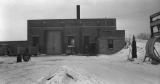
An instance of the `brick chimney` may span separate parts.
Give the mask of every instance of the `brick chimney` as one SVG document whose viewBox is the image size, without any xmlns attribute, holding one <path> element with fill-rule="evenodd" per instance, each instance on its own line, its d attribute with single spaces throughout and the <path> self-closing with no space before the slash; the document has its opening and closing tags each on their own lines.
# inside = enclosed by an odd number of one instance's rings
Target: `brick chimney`
<svg viewBox="0 0 160 84">
<path fill-rule="evenodd" d="M 77 20 L 80 19 L 80 5 L 77 5 Z"/>
</svg>

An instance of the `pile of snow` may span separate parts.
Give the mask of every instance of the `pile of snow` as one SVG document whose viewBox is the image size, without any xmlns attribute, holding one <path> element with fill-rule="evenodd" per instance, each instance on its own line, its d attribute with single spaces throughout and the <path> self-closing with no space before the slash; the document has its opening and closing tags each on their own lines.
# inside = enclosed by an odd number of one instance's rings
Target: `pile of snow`
<svg viewBox="0 0 160 84">
<path fill-rule="evenodd" d="M 120 51 L 114 54 L 110 55 L 98 55 L 99 57 L 109 59 L 111 61 L 115 61 L 113 62 L 117 61 L 115 62 L 120 61 L 125 61 L 132 58 L 131 52 L 132 48 L 131 50 L 131 44 L 128 48 L 124 48 Z M 138 63 L 136 64 L 143 63 L 144 57 L 145 59 L 145 55 L 146 53 L 145 48 L 147 41 L 148 40 L 144 40 L 138 39 L 136 40 L 137 46 L 136 44 L 137 48 L 137 57 L 138 58 L 134 59 L 135 60 L 131 62 L 136 63 Z M 160 45 L 155 45 L 159 47 Z M 147 60 L 146 63 L 148 63 Z"/>
<path fill-rule="evenodd" d="M 104 84 L 101 80 L 97 79 L 94 75 L 90 75 L 90 74 L 83 71 L 83 72 L 79 70 L 78 71 L 75 69 L 71 68 L 67 66 L 63 66 L 59 68 L 58 69 L 55 73 L 51 74 L 51 72 L 48 76 L 41 78 L 39 81 L 41 82 L 38 84 Z"/>
</svg>

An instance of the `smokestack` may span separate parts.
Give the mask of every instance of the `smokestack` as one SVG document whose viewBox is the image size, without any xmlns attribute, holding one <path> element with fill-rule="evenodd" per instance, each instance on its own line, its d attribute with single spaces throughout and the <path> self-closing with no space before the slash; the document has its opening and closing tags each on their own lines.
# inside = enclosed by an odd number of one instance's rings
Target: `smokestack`
<svg viewBox="0 0 160 84">
<path fill-rule="evenodd" d="M 77 5 L 77 19 L 80 19 L 80 5 Z"/>
</svg>

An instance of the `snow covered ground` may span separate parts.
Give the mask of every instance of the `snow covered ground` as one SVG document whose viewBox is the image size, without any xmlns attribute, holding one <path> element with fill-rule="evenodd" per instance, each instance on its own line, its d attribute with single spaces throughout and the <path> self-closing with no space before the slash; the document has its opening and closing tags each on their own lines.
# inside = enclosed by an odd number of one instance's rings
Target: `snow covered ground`
<svg viewBox="0 0 160 84">
<path fill-rule="evenodd" d="M 46 56 L 32 57 L 31 61 L 27 63 L 24 62 L 20 63 L 16 63 L 16 58 L 14 57 L 0 57 L 0 84 L 160 84 L 160 65 L 153 65 L 147 62 L 144 63 L 142 62 L 144 58 L 146 41 L 141 40 L 137 40 L 137 48 L 138 54 L 137 52 L 138 57 L 135 61 L 131 62 L 127 60 L 127 59 L 129 55 L 129 49 L 124 49 L 117 53 L 112 55 L 108 55 L 88 56 L 72 56 L 74 55 L 66 56 Z"/>
</svg>

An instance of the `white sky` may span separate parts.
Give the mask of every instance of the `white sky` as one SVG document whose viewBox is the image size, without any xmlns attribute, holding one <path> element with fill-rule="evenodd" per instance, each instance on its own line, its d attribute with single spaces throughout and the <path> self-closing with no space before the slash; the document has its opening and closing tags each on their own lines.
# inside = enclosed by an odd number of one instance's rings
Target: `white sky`
<svg viewBox="0 0 160 84">
<path fill-rule="evenodd" d="M 0 41 L 6 41 L 11 40 L 9 41 L 18 40 L 26 40 L 27 38 L 27 25 L 26 23 L 28 19 L 61 19 L 65 18 L 67 19 L 72 18 L 76 18 L 76 5 L 79 4 L 81 5 L 81 18 L 116 18 L 117 20 L 117 29 L 121 29 L 126 30 L 126 36 L 129 36 L 133 34 L 137 34 L 143 32 L 150 33 L 149 25 L 150 26 L 149 20 L 149 16 L 152 14 L 160 11 L 160 0 L 0 0 Z"/>
</svg>

